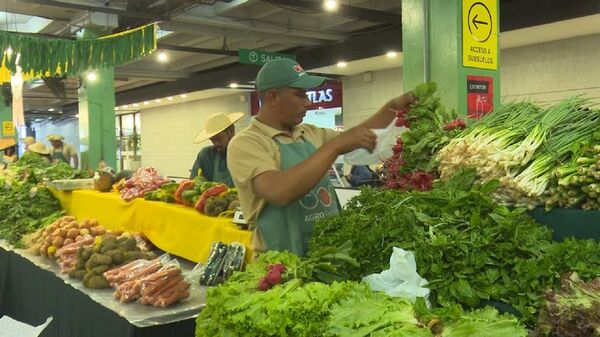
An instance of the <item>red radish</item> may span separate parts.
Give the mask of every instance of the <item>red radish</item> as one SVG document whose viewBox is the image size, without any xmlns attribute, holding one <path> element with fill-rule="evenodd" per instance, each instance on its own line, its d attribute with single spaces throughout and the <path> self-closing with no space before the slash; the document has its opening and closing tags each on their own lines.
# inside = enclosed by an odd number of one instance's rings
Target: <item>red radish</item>
<svg viewBox="0 0 600 337">
<path fill-rule="evenodd" d="M 279 272 L 280 273 L 284 273 L 286 269 L 284 265 L 282 264 L 272 264 L 274 265 L 269 265 L 268 268 L 269 271 L 275 270 Z"/>
<path fill-rule="evenodd" d="M 272 270 L 268 272 L 265 278 L 267 282 L 271 285 L 275 285 L 281 283 L 282 280 L 281 273 L 276 270 Z"/>
<path fill-rule="evenodd" d="M 267 281 L 266 277 L 260 280 L 258 284 L 257 289 L 261 291 L 266 291 L 270 289 L 272 287 L 271 284 Z"/>
</svg>

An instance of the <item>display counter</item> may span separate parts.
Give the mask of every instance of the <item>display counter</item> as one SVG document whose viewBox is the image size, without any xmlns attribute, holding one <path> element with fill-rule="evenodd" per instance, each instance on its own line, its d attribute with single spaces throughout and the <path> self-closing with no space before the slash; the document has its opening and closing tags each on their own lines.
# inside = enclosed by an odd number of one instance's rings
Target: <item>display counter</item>
<svg viewBox="0 0 600 337">
<path fill-rule="evenodd" d="M 21 250 L 14 250 L 0 243 L 0 316 L 5 315 L 34 326 L 41 324 L 51 315 L 54 319 L 42 333 L 40 337 L 123 337 L 194 336 L 195 318 L 199 313 L 205 302 L 205 289 L 195 284 L 190 292 L 190 297 L 182 302 L 165 309 L 142 305 L 136 302 L 123 304 L 112 298 L 112 289 L 93 290 L 85 288 L 79 280 L 72 280 L 58 272 L 58 267 L 54 261 L 35 256 Z M 182 261 L 181 267 L 185 274 L 193 266 Z"/>
<path fill-rule="evenodd" d="M 600 218 L 600 211 L 591 210 L 587 211 L 580 209 L 565 209 L 557 208 L 550 211 L 546 212 L 543 207 L 538 207 L 528 213 L 538 222 L 545 225 L 553 230 L 553 240 L 562 241 L 564 238 L 572 236 L 578 239 L 593 239 L 600 240 L 600 227 L 598 223 Z"/>
<path fill-rule="evenodd" d="M 139 198 L 129 202 L 122 200 L 119 194 L 112 192 L 102 193 L 90 190 L 64 191 L 52 191 L 68 214 L 75 216 L 78 220 L 87 219 L 97 219 L 101 225 L 108 229 L 142 233 L 155 245 L 162 250 L 195 262 L 206 262 L 211 244 L 217 240 L 227 244 L 234 242 L 239 242 L 247 247 L 247 259 L 253 255 L 250 247 L 252 231 L 242 230 L 232 222 L 232 218 L 221 218 L 204 216 L 191 207 L 154 201 L 148 201 Z"/>
</svg>

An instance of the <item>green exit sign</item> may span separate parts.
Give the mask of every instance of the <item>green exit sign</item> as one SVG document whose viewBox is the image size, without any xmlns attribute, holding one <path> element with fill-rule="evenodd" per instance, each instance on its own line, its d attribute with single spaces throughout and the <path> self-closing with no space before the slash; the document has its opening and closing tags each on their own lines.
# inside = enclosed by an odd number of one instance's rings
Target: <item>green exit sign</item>
<svg viewBox="0 0 600 337">
<path fill-rule="evenodd" d="M 258 65 L 261 66 L 267 63 L 272 60 L 280 58 L 285 58 L 296 59 L 295 55 L 290 54 L 276 53 L 250 49 L 238 49 L 238 62 L 244 64 Z"/>
</svg>

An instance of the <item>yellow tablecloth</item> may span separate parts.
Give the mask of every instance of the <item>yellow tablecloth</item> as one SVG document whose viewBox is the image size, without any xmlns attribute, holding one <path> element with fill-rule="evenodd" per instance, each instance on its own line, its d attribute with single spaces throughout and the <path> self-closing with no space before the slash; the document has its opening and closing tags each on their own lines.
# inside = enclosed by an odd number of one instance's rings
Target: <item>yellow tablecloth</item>
<svg viewBox="0 0 600 337">
<path fill-rule="evenodd" d="M 244 244 L 247 248 L 247 257 L 252 256 L 250 249 L 251 237 L 251 231 L 239 229 L 230 218 L 218 218 L 205 216 L 199 213 L 194 208 L 154 201 L 147 201 L 139 198 L 129 202 L 123 201 L 118 194 L 113 192 L 103 193 L 87 190 L 81 190 L 69 192 L 52 190 L 68 214 L 75 216 L 78 220 L 95 218 L 107 229 L 143 233 L 154 245 L 165 251 L 195 262 L 206 262 L 211 244 L 216 241 L 220 241 L 224 243 L 238 242 Z"/>
</svg>

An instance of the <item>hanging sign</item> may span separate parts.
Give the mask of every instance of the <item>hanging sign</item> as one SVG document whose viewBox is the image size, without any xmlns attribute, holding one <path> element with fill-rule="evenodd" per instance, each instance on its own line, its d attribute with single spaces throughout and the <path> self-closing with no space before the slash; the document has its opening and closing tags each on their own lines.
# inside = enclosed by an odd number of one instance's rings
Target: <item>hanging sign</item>
<svg viewBox="0 0 600 337">
<path fill-rule="evenodd" d="M 16 134 L 13 122 L 11 121 L 2 121 L 2 136 L 5 137 L 14 137 Z"/>
<path fill-rule="evenodd" d="M 468 67 L 488 69 L 496 70 L 498 57 L 498 29 L 497 0 L 463 0 L 462 5 L 462 24 L 463 66 Z"/>
<path fill-rule="evenodd" d="M 470 118 L 478 119 L 493 110 L 493 78 L 484 76 L 469 76 L 467 78 L 467 116 Z"/>
</svg>

